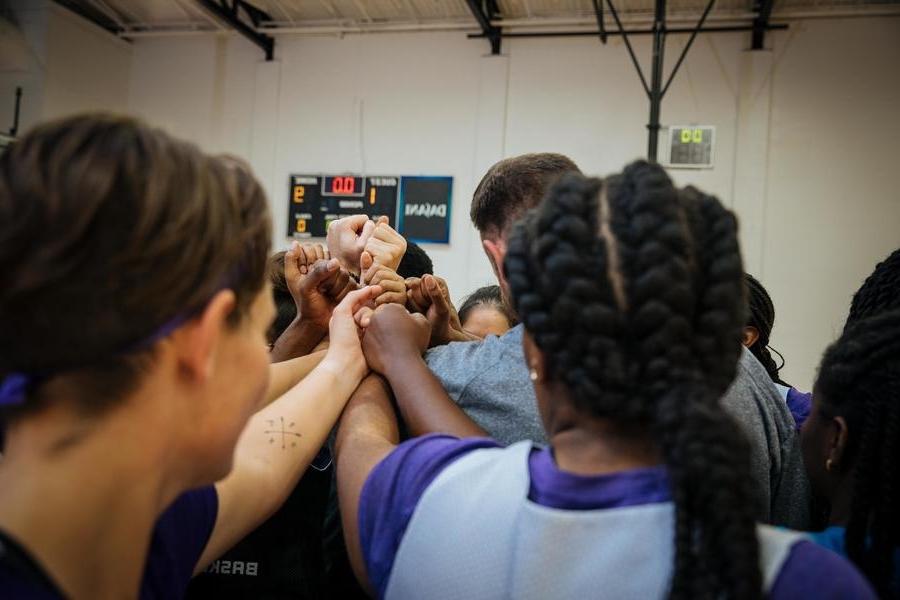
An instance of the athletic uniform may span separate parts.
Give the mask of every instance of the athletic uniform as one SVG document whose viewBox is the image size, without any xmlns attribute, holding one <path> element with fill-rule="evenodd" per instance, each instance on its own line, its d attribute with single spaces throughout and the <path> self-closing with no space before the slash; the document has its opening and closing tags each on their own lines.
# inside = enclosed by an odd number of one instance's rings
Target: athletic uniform
<svg viewBox="0 0 900 600">
<path fill-rule="evenodd" d="M 159 518 L 154 529 L 139 596 L 143 600 L 169 600 L 183 597 L 196 565 L 207 544 L 215 524 L 218 508 L 218 498 L 214 486 L 208 486 L 181 495 Z M 57 600 L 65 597 L 55 584 L 21 544 L 0 531 L 0 597 L 32 600 Z M 111 564 L 109 569 L 115 569 L 117 565 Z"/>
<path fill-rule="evenodd" d="M 503 448 L 490 439 L 458 439 L 443 435 L 431 435 L 405 442 L 375 467 L 363 487 L 358 513 L 360 542 L 368 576 L 379 598 L 478 599 L 509 598 L 665 598 L 674 565 L 673 509 L 665 467 L 638 469 L 602 476 L 580 476 L 557 469 L 551 449 L 540 449 L 525 441 Z M 875 598 L 861 575 L 845 560 L 805 539 L 803 535 L 760 525 L 758 533 L 764 586 L 771 598 Z"/>
<path fill-rule="evenodd" d="M 252 598 L 277 598 L 314 599 L 324 597 L 323 524 L 333 473 L 331 453 L 326 445 L 318 454 L 282 507 L 269 519 L 192 580 L 186 596 L 189 600 L 213 599 L 220 600 Z"/>
</svg>

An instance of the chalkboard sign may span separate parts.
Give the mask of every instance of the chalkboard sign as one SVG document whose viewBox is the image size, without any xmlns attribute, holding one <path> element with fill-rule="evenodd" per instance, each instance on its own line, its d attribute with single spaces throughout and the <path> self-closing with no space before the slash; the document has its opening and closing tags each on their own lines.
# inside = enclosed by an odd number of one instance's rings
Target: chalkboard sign
<svg viewBox="0 0 900 600">
<path fill-rule="evenodd" d="M 715 131 L 714 126 L 670 126 L 669 131 L 669 141 L 668 166 L 675 168 L 712 168 Z"/>
<path fill-rule="evenodd" d="M 452 190 L 452 177 L 437 177 L 405 176 L 401 178 L 399 206 L 399 232 L 412 241 L 426 243 L 449 243 Z"/>
</svg>

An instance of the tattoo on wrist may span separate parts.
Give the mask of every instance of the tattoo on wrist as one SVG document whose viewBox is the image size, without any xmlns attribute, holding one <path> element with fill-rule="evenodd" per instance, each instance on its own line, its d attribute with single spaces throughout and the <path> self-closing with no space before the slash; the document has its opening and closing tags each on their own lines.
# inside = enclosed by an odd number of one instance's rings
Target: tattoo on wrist
<svg viewBox="0 0 900 600">
<path fill-rule="evenodd" d="M 270 425 L 270 429 L 263 431 L 266 435 L 270 436 L 269 443 L 275 445 L 277 437 L 280 437 L 281 443 L 281 447 L 283 450 L 287 448 L 287 443 L 290 442 L 291 447 L 297 447 L 297 440 L 292 438 L 301 438 L 302 434 L 290 430 L 295 426 L 295 422 L 290 422 L 285 428 L 285 422 L 283 417 L 279 417 L 279 422 L 280 428 L 277 428 L 276 421 L 271 419 L 266 421 Z"/>
</svg>

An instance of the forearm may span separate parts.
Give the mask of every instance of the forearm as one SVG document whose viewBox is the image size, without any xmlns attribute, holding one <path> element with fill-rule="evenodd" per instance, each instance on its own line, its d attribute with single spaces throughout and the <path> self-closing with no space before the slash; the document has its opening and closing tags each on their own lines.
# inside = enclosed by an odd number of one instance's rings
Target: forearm
<svg viewBox="0 0 900 600">
<path fill-rule="evenodd" d="M 253 417 L 243 433 L 236 450 L 235 468 L 245 465 L 250 469 L 261 468 L 259 476 L 274 494 L 273 503 L 278 507 L 297 483 L 303 472 L 325 442 L 360 378 L 323 363 L 281 397 Z"/>
<path fill-rule="evenodd" d="M 395 448 L 399 440 L 399 433 L 397 420 L 386 383 L 380 376 L 370 375 L 362 383 L 347 404 L 341 417 L 335 445 L 339 502 L 344 531 L 344 538 L 350 562 L 358 581 L 371 592 L 359 542 L 358 515 L 360 495 L 366 480 L 377 464 Z"/>
<path fill-rule="evenodd" d="M 241 436 L 236 449 L 233 468 L 228 477 L 216 484 L 219 500 L 219 515 L 211 538 L 197 566 L 199 571 L 255 528 L 281 506 L 323 444 L 361 377 L 324 362 L 297 385 L 276 401 L 253 416 Z"/>
<path fill-rule="evenodd" d="M 264 403 L 260 408 L 267 406 L 286 393 L 310 373 L 322 360 L 327 352 L 323 350 L 308 355 L 285 361 L 270 364 L 270 373 L 269 384 Z"/>
<path fill-rule="evenodd" d="M 271 362 L 280 362 L 310 354 L 317 345 L 328 334 L 327 330 L 313 323 L 298 316 L 279 337 L 275 342 L 270 353 Z"/>
<path fill-rule="evenodd" d="M 459 437 L 478 437 L 487 436 L 486 432 L 462 411 L 449 395 L 421 357 L 410 357 L 409 359 L 397 360 L 388 366 L 386 375 L 392 389 L 402 417 L 412 435 L 416 436 L 437 432 L 446 433 Z"/>
</svg>

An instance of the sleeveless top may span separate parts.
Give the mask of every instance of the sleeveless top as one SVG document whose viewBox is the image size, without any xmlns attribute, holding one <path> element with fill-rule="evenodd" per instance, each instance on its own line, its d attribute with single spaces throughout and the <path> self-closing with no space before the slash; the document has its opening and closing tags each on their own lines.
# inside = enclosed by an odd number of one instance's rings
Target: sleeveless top
<svg viewBox="0 0 900 600">
<path fill-rule="evenodd" d="M 426 489 L 415 508 L 399 546 L 384 595 L 387 599 L 428 598 L 432 600 L 513 598 L 520 599 L 571 598 L 664 598 L 668 591 L 674 560 L 673 503 L 662 502 L 617 508 L 586 510 L 564 510 L 540 505 L 529 500 L 531 442 L 521 442 L 507 448 L 488 448 L 471 451 L 445 468 Z M 759 526 L 760 560 L 766 591 L 771 587 L 793 546 L 805 538 L 801 534 Z"/>
</svg>

